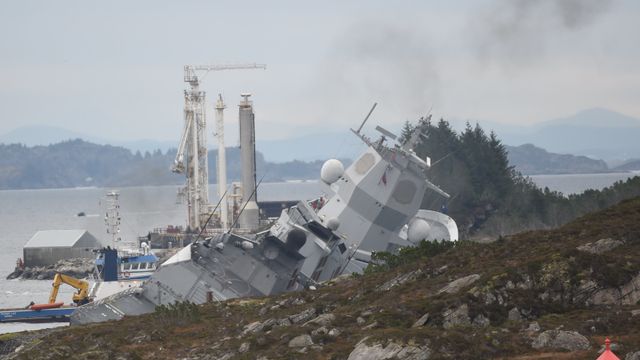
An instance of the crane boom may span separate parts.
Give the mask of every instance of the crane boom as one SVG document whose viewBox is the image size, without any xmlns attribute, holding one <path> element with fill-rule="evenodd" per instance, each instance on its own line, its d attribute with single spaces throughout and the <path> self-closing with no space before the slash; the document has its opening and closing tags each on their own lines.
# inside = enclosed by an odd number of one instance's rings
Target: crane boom
<svg viewBox="0 0 640 360">
<path fill-rule="evenodd" d="M 185 194 L 187 198 L 188 218 L 189 230 L 198 231 L 211 210 L 208 193 L 208 153 L 206 141 L 206 127 L 205 92 L 199 89 L 201 77 L 212 71 L 251 69 L 266 69 L 266 64 L 248 63 L 246 64 L 197 65 L 184 65 L 184 81 L 189 84 L 188 88 L 185 92 L 184 119 L 185 124 L 174 163 L 171 167 L 173 172 L 184 173 L 186 177 Z"/>
<path fill-rule="evenodd" d="M 71 286 L 78 290 L 75 294 L 74 292 L 72 299 L 75 304 L 81 305 L 89 302 L 88 292 L 89 290 L 89 282 L 79 279 L 60 273 L 56 273 L 53 283 L 53 287 L 49 299 L 49 303 L 51 304 L 55 303 L 58 294 L 59 288 L 63 283 Z"/>
<path fill-rule="evenodd" d="M 176 157 L 172 166 L 171 170 L 176 173 L 184 173 L 184 157 L 188 134 L 190 133 L 190 128 L 191 122 L 185 122 L 183 131 L 177 152 Z"/>
<path fill-rule="evenodd" d="M 184 81 L 189 83 L 196 82 L 196 84 L 199 80 L 197 76 L 197 72 L 204 72 L 205 74 L 211 71 L 235 70 L 246 69 L 261 69 L 266 70 L 266 64 L 248 63 L 244 64 L 227 64 L 205 65 L 184 65 Z"/>
</svg>

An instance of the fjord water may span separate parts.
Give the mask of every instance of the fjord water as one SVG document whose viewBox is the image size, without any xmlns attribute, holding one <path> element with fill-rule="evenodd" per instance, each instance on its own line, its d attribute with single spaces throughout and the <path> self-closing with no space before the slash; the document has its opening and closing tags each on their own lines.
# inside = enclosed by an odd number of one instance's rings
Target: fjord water
<svg viewBox="0 0 640 360">
<path fill-rule="evenodd" d="M 618 181 L 625 181 L 630 178 L 640 174 L 632 172 L 620 172 L 618 173 L 577 174 L 545 175 L 532 175 L 530 177 L 536 185 L 542 188 L 547 187 L 551 190 L 561 192 L 565 195 L 578 194 L 590 189 L 594 189 L 598 190 L 612 185 Z"/>
<path fill-rule="evenodd" d="M 22 247 L 37 231 L 55 229 L 86 229 L 103 242 L 109 238 L 104 225 L 105 203 L 104 194 L 111 189 L 89 188 L 70 189 L 22 190 L 0 190 L 0 308 L 25 307 L 30 301 L 39 302 L 46 302 L 51 288 L 51 280 L 5 280 L 6 276 L 13 271 L 16 259 L 22 256 Z M 176 203 L 176 193 L 179 186 L 156 186 L 152 187 L 141 187 L 119 188 L 122 222 L 121 231 L 124 238 L 134 240 L 137 236 L 146 235 L 149 230 L 168 225 L 184 225 L 186 217 L 186 205 Z M 530 178 L 541 187 L 547 186 L 552 190 L 557 190 L 567 194 L 581 192 L 588 188 L 599 189 L 635 175 L 631 173 L 614 173 L 608 174 L 554 175 L 537 175 Z M 260 200 L 272 200 L 308 199 L 319 195 L 321 190 L 318 183 L 310 181 L 300 182 L 262 184 L 258 196 Z M 1 324 L 0 333 L 55 326 L 51 324 Z M 69 301 L 74 290 L 63 286 L 59 295 L 60 300 Z M 215 184 L 210 188 L 211 202 L 216 203 Z M 78 212 L 84 212 L 87 216 L 77 217 Z"/>
</svg>

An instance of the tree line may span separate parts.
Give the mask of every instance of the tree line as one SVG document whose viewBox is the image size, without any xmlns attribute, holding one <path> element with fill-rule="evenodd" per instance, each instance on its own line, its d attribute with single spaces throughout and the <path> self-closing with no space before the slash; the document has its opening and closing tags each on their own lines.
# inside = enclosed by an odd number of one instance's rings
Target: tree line
<svg viewBox="0 0 640 360">
<path fill-rule="evenodd" d="M 430 118 L 424 118 L 419 121 L 427 125 L 427 130 L 415 150 L 419 157 L 431 156 L 432 166 L 428 171 L 427 176 L 451 195 L 451 199 L 446 199 L 432 192 L 428 192 L 423 200 L 423 208 L 428 208 L 445 211 L 457 221 L 462 237 L 496 237 L 526 230 L 556 227 L 583 215 L 615 204 L 625 199 L 640 196 L 640 177 L 631 178 L 626 181 L 620 181 L 602 190 L 589 190 L 581 194 L 567 196 L 547 188 L 539 188 L 527 177 L 518 172 L 509 163 L 505 147 L 494 132 L 485 132 L 479 124 L 473 126 L 468 123 L 463 131 L 455 132 L 444 118 L 433 124 Z M 401 140 L 406 139 L 416 128 L 407 122 L 403 127 Z"/>
</svg>

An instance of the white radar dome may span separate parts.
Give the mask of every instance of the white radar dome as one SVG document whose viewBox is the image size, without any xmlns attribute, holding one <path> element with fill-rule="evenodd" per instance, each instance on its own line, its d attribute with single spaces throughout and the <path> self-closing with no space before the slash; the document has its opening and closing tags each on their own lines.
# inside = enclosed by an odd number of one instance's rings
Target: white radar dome
<svg viewBox="0 0 640 360">
<path fill-rule="evenodd" d="M 419 242 L 427 237 L 431 228 L 428 222 L 424 219 L 416 218 L 410 222 L 407 233 L 407 237 L 410 242 L 415 243 Z"/>
<path fill-rule="evenodd" d="M 342 176 L 344 172 L 344 166 L 339 160 L 335 159 L 328 159 L 323 165 L 321 169 L 321 180 L 327 184 L 331 184 L 338 180 Z"/>
<path fill-rule="evenodd" d="M 340 225 L 340 223 L 339 219 L 335 218 L 330 218 L 327 222 L 327 228 L 328 228 L 333 231 L 337 230 Z"/>
</svg>

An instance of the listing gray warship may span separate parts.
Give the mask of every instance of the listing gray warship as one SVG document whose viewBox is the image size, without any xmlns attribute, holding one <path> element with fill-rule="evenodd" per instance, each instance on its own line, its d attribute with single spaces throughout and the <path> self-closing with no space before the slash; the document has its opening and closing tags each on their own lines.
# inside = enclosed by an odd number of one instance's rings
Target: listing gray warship
<svg viewBox="0 0 640 360">
<path fill-rule="evenodd" d="M 326 161 L 322 167 L 320 176 L 323 196 L 310 201 L 301 201 L 294 206 L 285 209 L 268 230 L 249 235 L 228 231 L 195 241 L 182 249 L 163 264 L 141 287 L 125 291 L 80 307 L 72 315 L 71 324 L 79 324 L 119 319 L 126 315 L 136 315 L 153 312 L 156 306 L 182 301 L 188 301 L 196 304 L 242 297 L 264 296 L 305 289 L 343 274 L 362 272 L 371 260 L 372 251 L 396 251 L 400 248 L 415 245 L 423 239 L 457 241 L 458 229 L 453 219 L 443 213 L 420 209 L 425 192 L 430 189 L 448 199 L 449 195 L 428 180 L 426 173 L 432 164 L 429 158 L 422 159 L 414 153 L 414 148 L 424 135 L 428 125 L 427 119 L 421 119 L 412 135 L 402 143 L 396 143 L 397 136 L 379 126 L 375 128 L 383 135 L 375 141 L 360 132 L 368 117 L 357 130 L 350 130 L 367 145 L 364 153 L 345 170 L 341 162 L 334 159 Z"/>
</svg>

